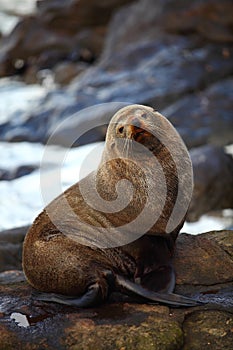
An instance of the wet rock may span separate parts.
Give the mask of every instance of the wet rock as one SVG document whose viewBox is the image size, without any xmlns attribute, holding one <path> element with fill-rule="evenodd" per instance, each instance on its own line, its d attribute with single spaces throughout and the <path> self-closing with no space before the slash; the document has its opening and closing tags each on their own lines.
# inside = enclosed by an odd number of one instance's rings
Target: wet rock
<svg viewBox="0 0 233 350">
<path fill-rule="evenodd" d="M 33 17 L 28 17 L 20 21 L 9 36 L 4 38 L 0 52 L 0 76 L 6 76 L 24 72 L 28 67 L 35 64 L 40 68 L 48 68 L 50 67 L 67 56 L 71 49 L 72 43 L 69 37 L 62 36 L 54 32 L 50 32 L 42 26 L 38 19 L 32 16 Z M 25 35 L 30 32 L 30 36 Z"/>
<path fill-rule="evenodd" d="M 222 145 L 232 141 L 232 93 L 232 79 L 228 77 L 233 73 L 232 48 L 231 41 L 220 35 L 223 30 L 228 31 L 231 21 L 230 16 L 226 16 L 219 26 L 222 11 L 229 11 L 230 1 L 224 0 L 219 7 L 215 0 L 208 0 L 205 6 L 198 1 L 190 2 L 180 2 L 178 7 L 176 1 L 160 1 L 144 0 L 126 6 L 119 10 L 111 22 L 102 54 L 97 63 L 81 74 L 72 71 L 66 75 L 79 74 L 67 88 L 53 90 L 32 110 L 23 112 L 24 122 L 20 126 L 10 122 L 1 128 L 0 139 L 9 141 L 26 139 L 32 141 L 46 142 L 51 133 L 52 127 L 73 114 L 93 105 L 117 101 L 148 104 L 161 111 L 170 118 L 180 132 L 189 147 L 199 146 L 209 142 Z M 62 60 L 72 65 L 81 60 L 92 62 L 92 55 L 100 55 L 88 46 L 89 42 L 97 42 L 86 29 L 75 34 L 75 40 L 71 33 L 77 21 L 66 21 L 68 27 L 61 26 L 66 17 L 57 15 L 62 11 L 60 2 L 40 2 L 40 9 L 35 21 L 27 17 L 21 26 L 34 22 L 35 32 L 40 31 L 36 24 L 37 20 L 44 31 L 51 30 L 52 34 L 46 35 L 46 40 L 38 40 L 35 46 L 43 45 L 43 55 L 36 59 L 40 67 L 45 67 L 57 65 Z M 180 15 L 184 17 L 192 23 L 192 30 L 180 30 L 180 24 L 171 20 L 171 26 L 168 25 L 169 19 Z M 84 6 L 85 11 L 94 11 L 88 20 L 92 21 L 97 34 L 101 37 L 101 28 L 95 28 L 97 11 L 96 7 L 86 8 L 83 1 L 73 2 L 74 6 Z M 10 48 L 19 45 L 26 51 L 24 43 L 17 39 L 14 45 L 15 36 L 8 39 Z M 212 33 L 204 34 L 199 25 L 206 22 Z M 91 137 L 95 140 L 102 139 L 102 134 L 94 131 Z M 57 42 L 55 36 L 59 36 L 59 44 L 52 48 L 49 43 Z M 75 46 L 70 56 L 66 57 L 71 45 Z M 211 40 L 218 30 L 220 31 L 217 40 Z M 35 66 L 34 58 L 31 63 L 27 60 L 26 65 Z M 36 72 L 32 71 L 32 82 Z M 86 136 L 86 143 L 92 141 Z M 61 77 L 62 84 L 67 79 Z M 69 9 L 69 14 L 71 4 L 66 3 Z M 63 28 L 62 35 L 58 28 Z M 211 29 L 215 23 L 217 28 Z M 104 6 L 114 6 L 112 3 Z M 46 22 L 46 28 L 42 27 Z"/>
<path fill-rule="evenodd" d="M 26 280 L 25 276 L 23 272 L 24 271 L 18 270 L 7 270 L 5 271 L 0 273 L 0 284 L 2 285 L 6 285 L 10 284 L 17 283 L 25 282 Z"/>
<path fill-rule="evenodd" d="M 0 169 L 0 181 L 3 180 L 8 180 L 6 181 L 13 180 L 22 176 L 28 175 L 29 174 L 38 168 L 38 166 L 34 165 L 23 165 L 14 169 L 8 170 L 4 169 Z"/>
<path fill-rule="evenodd" d="M 10 1 L 1 1 L 0 6 L 0 38 L 9 34 L 13 29 L 19 20 L 21 18 L 25 15 L 27 15 L 31 14 L 35 11 L 36 7 L 35 5 L 36 1 L 37 0 L 24 0 L 20 1 L 20 4 L 17 0 L 14 0 Z"/>
<path fill-rule="evenodd" d="M 21 269 L 22 253 L 22 246 L 25 235 L 29 227 L 30 226 L 25 226 L 23 227 L 1 231 L 0 234 L 0 272 L 13 269 Z"/>
<path fill-rule="evenodd" d="M 77 64 L 70 62 L 65 62 L 57 65 L 54 69 L 54 82 L 60 85 L 65 85 L 67 84 L 76 76 L 83 72 L 87 67 L 87 64 L 83 63 L 79 63 Z"/>
<path fill-rule="evenodd" d="M 189 8 L 185 8 L 173 7 L 171 12 L 168 14 L 166 23 L 164 24 L 166 29 L 173 32 L 185 34 L 196 33 L 205 39 L 218 42 L 233 42 L 233 33 L 231 29 L 232 27 L 233 19 L 232 14 L 233 6 L 232 2 L 228 0 L 221 3 L 221 4 L 217 1 L 213 1 L 209 0 L 202 3 L 193 3 Z"/>
<path fill-rule="evenodd" d="M 171 33 L 176 35 L 180 35 L 191 38 L 194 44 L 196 39 L 201 40 L 198 42 L 202 45 L 207 41 L 233 43 L 233 36 L 231 28 L 233 21 L 232 14 L 233 6 L 231 0 L 225 0 L 221 2 L 221 6 L 216 0 L 208 0 L 203 3 L 199 1 L 186 2 L 182 1 L 157 1 L 156 3 L 152 0 L 141 0 L 119 10 L 111 22 L 110 31 L 104 50 L 104 56 L 109 57 L 121 51 L 130 43 L 141 42 L 145 41 L 145 36 L 147 40 L 156 40 L 166 33 Z M 222 15 L 227 12 L 229 15 Z"/>
<path fill-rule="evenodd" d="M 231 92 L 233 88 L 233 78 L 227 78 L 210 86 L 202 91 L 185 96 L 169 106 L 162 111 L 174 125 L 178 130 L 186 144 L 189 148 L 196 147 L 208 143 L 214 144 L 220 146 L 226 145 L 233 142 L 233 137 L 232 133 L 233 125 L 232 111 L 233 101 L 233 97 Z"/>
<path fill-rule="evenodd" d="M 195 290 L 195 286 L 199 286 L 210 287 L 214 289 L 213 285 L 232 283 L 233 271 L 232 257 L 233 231 L 229 230 L 230 231 L 214 231 L 196 236 L 192 235 L 184 234 L 183 233 L 179 235 L 176 247 L 176 251 L 174 260 L 177 277 L 176 281 L 178 290 L 182 286 L 188 285 L 189 291 Z"/>
<path fill-rule="evenodd" d="M 25 16 L 16 26 L 10 34 L 2 39 L 0 54 L 0 76 L 7 76 L 15 74 L 22 74 L 26 72 L 28 68 L 35 66 L 37 70 L 51 68 L 57 63 L 63 60 L 92 62 L 100 53 L 102 48 L 105 30 L 106 26 L 110 19 L 112 13 L 115 9 L 130 1 L 124 0 L 114 0 L 107 2 L 105 1 L 96 3 L 92 1 L 72 1 L 59 2 L 51 0 L 49 1 L 39 1 L 37 10 L 33 16 Z"/>
<path fill-rule="evenodd" d="M 188 39 L 180 37 L 165 36 L 164 38 L 151 42 L 145 42 L 129 46 L 122 50 L 115 56 L 108 60 L 101 61 L 98 66 L 92 68 L 85 74 L 72 83 L 71 88 L 78 95 L 84 87 L 92 95 L 96 96 L 98 102 L 121 101 L 147 103 L 160 110 L 167 105 L 175 101 L 180 97 L 186 94 L 203 88 L 203 84 L 211 84 L 213 77 L 217 80 L 225 77 L 232 71 L 233 66 L 230 60 L 222 60 L 222 52 L 222 48 L 209 45 L 203 48 L 191 48 L 191 43 Z M 206 67 L 207 62 L 213 67 L 214 71 L 210 72 Z M 221 60 L 223 65 L 218 64 Z"/>
<path fill-rule="evenodd" d="M 197 350 L 207 348 L 217 350 L 228 349 L 230 350 L 232 346 L 233 330 L 233 317 L 232 313 L 222 312 L 220 311 L 211 310 L 203 312 L 202 311 L 189 315 L 183 324 L 185 337 L 185 344 L 183 348 L 185 350 L 190 350 L 188 349 Z"/>
<path fill-rule="evenodd" d="M 193 165 L 194 179 L 194 188 L 193 195 L 190 206 L 187 219 L 190 221 L 196 221 L 200 216 L 213 210 L 220 210 L 229 208 L 233 208 L 233 195 L 232 191 L 233 185 L 233 160 L 232 155 L 226 154 L 223 148 L 215 146 L 208 145 L 192 149 L 190 153 Z"/>
<path fill-rule="evenodd" d="M 124 51 L 118 58 L 119 65 L 110 63 L 102 63 L 82 74 L 78 79 L 74 79 L 68 90 L 59 90 L 52 92 L 29 113 L 24 113 L 25 122 L 19 127 L 9 121 L 2 130 L 0 134 L 1 139 L 10 141 L 24 138 L 31 141 L 46 142 L 51 133 L 51 126 L 56 124 L 88 106 L 115 101 L 134 103 L 150 104 L 168 116 L 175 125 L 189 147 L 205 144 L 209 140 L 223 144 L 232 141 L 230 108 L 232 104 L 230 93 L 232 86 L 232 80 L 227 80 L 212 86 L 202 94 L 191 95 L 180 100 L 178 99 L 192 90 L 198 90 L 204 80 L 212 79 L 213 74 L 205 70 L 204 66 L 207 61 L 217 67 L 214 75 L 219 77 L 227 75 L 231 68 L 230 60 L 224 61 L 221 66 L 216 62 L 221 60 L 223 50 L 219 48 L 216 57 L 211 46 L 202 50 L 198 49 L 194 50 L 188 59 L 184 53 L 187 42 L 180 38 L 171 38 L 167 40 L 170 46 L 165 51 L 162 44 L 143 44 L 140 48 L 137 46 L 128 50 L 128 55 Z M 142 59 L 137 56 L 137 52 L 147 52 L 147 56 Z M 129 70 L 130 57 L 134 57 L 134 65 Z M 168 108 L 162 108 L 171 103 L 171 101 L 179 101 Z M 122 61 L 126 67 L 120 67 Z M 214 108 L 219 102 L 219 108 Z M 99 140 L 97 134 L 94 140 Z M 174 57 L 178 58 L 174 63 Z M 90 141 L 86 137 L 86 142 Z M 221 128 L 222 133 L 218 132 Z M 201 57 L 197 59 L 200 53 Z"/>
<path fill-rule="evenodd" d="M 233 313 L 232 282 L 233 275 L 232 256 L 233 236 L 232 231 L 218 231 L 197 236 L 183 235 L 178 238 L 175 262 L 177 273 L 177 290 L 187 294 L 208 302 L 207 304 L 193 308 L 169 309 L 167 306 L 140 304 L 130 299 L 126 302 L 112 299 L 107 303 L 95 308 L 82 309 L 37 301 L 31 297 L 32 289 L 23 279 L 22 272 L 12 271 L 0 274 L 0 300 L 1 304 L 0 325 L 0 339 L 2 348 L 16 348 L 29 349 L 105 349 L 156 349 L 160 350 L 201 349 L 203 345 L 212 349 L 231 349 Z"/>
<path fill-rule="evenodd" d="M 96 325 L 91 322 L 85 321 L 83 323 L 77 322 L 69 328 L 67 328 L 65 333 L 68 338 L 66 341 L 66 345 L 79 349 L 82 349 L 84 343 L 86 344 L 87 348 L 92 349 L 96 348 L 101 349 L 120 349 L 124 348 L 131 349 L 165 349 L 178 349 L 182 346 L 183 340 L 182 330 L 177 322 L 168 319 L 167 315 L 164 317 L 152 312 L 150 316 L 150 308 L 148 308 L 149 314 L 145 307 L 136 306 L 135 308 L 131 308 L 124 307 L 124 311 L 128 313 L 126 320 L 124 320 L 124 324 L 107 324 L 105 323 Z M 137 325 L 138 318 L 136 314 L 140 313 L 140 309 L 143 310 L 141 314 L 145 317 L 141 324 Z M 133 322 L 133 318 L 137 318 Z"/>
</svg>

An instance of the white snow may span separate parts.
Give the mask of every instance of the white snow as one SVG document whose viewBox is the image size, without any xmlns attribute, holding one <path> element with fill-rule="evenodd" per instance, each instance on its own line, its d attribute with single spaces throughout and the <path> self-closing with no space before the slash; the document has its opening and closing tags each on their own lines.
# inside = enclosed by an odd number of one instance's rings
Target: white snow
<svg viewBox="0 0 233 350">
<path fill-rule="evenodd" d="M 0 79 L 0 98 L 1 102 L 0 105 L 0 123 L 6 122 L 13 117 L 20 111 L 25 112 L 33 108 L 33 104 L 38 102 L 38 99 L 44 96 L 46 92 L 46 88 L 39 85 L 27 85 L 23 83 L 18 81 L 14 81 L 7 78 L 2 78 L 4 79 Z"/>
</svg>

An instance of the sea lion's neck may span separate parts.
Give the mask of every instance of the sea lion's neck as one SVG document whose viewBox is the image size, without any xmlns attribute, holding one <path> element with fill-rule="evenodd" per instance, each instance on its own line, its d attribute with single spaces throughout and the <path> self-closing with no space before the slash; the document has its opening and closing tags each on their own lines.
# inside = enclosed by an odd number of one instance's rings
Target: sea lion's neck
<svg viewBox="0 0 233 350">
<path fill-rule="evenodd" d="M 147 188 L 148 174 L 145 174 L 145 170 L 142 165 L 134 160 L 127 159 L 118 157 L 120 158 L 109 159 L 106 162 L 104 158 L 97 170 L 96 175 L 96 183 L 99 194 L 106 200 L 115 200 L 117 196 L 117 186 L 121 180 L 127 180 L 133 186 L 134 192 L 134 199 L 140 198 L 140 202 L 144 200 L 142 199 L 147 196 Z"/>
</svg>

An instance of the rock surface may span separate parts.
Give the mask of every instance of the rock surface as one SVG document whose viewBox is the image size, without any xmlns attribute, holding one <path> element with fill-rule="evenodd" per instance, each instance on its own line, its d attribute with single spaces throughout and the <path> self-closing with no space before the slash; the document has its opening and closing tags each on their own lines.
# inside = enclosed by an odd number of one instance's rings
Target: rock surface
<svg viewBox="0 0 233 350">
<path fill-rule="evenodd" d="M 24 72 L 29 68 L 33 66 L 37 67 L 37 71 L 46 68 L 51 68 L 57 63 L 63 60 L 78 62 L 83 60 L 87 62 L 91 62 L 101 53 L 106 26 L 110 19 L 112 12 L 118 7 L 130 1 L 124 0 L 100 1 L 97 3 L 91 0 L 87 1 L 80 0 L 59 2 L 55 0 L 45 1 L 37 1 L 37 10 L 35 14 L 30 16 L 24 17 L 15 27 L 10 35 L 2 39 L 2 43 L 0 51 L 0 76 L 6 76 Z"/>
<path fill-rule="evenodd" d="M 223 146 L 233 141 L 231 130 L 233 126 L 232 109 L 233 101 L 231 92 L 233 83 L 232 79 L 233 65 L 232 55 L 233 45 L 232 22 L 233 5 L 230 0 L 221 1 L 221 5 L 215 0 L 208 0 L 204 3 L 197 0 L 191 2 L 168 0 L 164 1 L 142 0 L 134 2 L 118 0 L 96 4 L 92 1 L 78 1 L 61 3 L 54 0 L 44 2 L 40 1 L 35 19 L 27 16 L 3 42 L 0 52 L 0 69 L 2 75 L 25 72 L 27 81 L 31 81 L 27 73 L 32 72 L 31 80 L 35 81 L 38 70 L 46 68 L 52 69 L 57 83 L 64 84 L 71 81 L 67 88 L 51 90 L 32 110 L 21 112 L 24 121 L 19 125 L 11 118 L 1 126 L 0 139 L 9 141 L 22 140 L 46 142 L 55 126 L 71 115 L 93 105 L 112 102 L 142 103 L 151 105 L 168 116 L 181 134 L 189 148 L 211 143 Z M 91 142 L 103 138 L 98 130 L 94 130 L 84 142 Z M 77 114 L 77 126 L 85 121 L 85 112 L 83 118 Z M 86 61 L 86 69 L 80 73 L 80 61 Z M 99 122 L 99 116 L 93 113 L 93 117 Z M 24 35 L 25 31 L 30 33 L 29 37 Z M 99 60 L 92 63 L 97 55 Z M 94 42 L 98 47 L 94 48 Z"/>
<path fill-rule="evenodd" d="M 18 228 L 2 231 L 0 233 L 0 272 L 2 272 L 8 270 L 21 269 L 22 259 L 22 246 L 25 235 L 29 227 L 30 226 L 25 226 L 23 227 Z"/>
<path fill-rule="evenodd" d="M 181 350 L 209 348 L 214 350 L 231 349 L 233 333 L 233 299 L 232 295 L 233 269 L 232 257 L 233 231 L 223 231 L 219 232 L 212 232 L 198 236 L 182 235 L 178 238 L 175 260 L 177 275 L 177 292 L 181 292 L 207 302 L 202 307 L 175 309 L 160 305 L 150 305 L 135 303 L 135 300 L 119 301 L 119 295 L 112 296 L 108 303 L 95 308 L 85 309 L 72 308 L 51 303 L 44 303 L 31 299 L 31 290 L 20 271 L 10 271 L 0 274 L 0 298 L 1 302 L 0 317 L 0 335 L 1 349 L 14 349 L 16 345 L 18 349 L 85 349 L 132 349 Z"/>
<path fill-rule="evenodd" d="M 0 169 L 0 181 L 3 180 L 7 180 L 7 181 L 15 179 L 19 177 L 27 175 L 34 171 L 34 170 L 38 168 L 38 166 L 32 165 L 21 165 L 23 166 L 15 167 L 17 168 L 11 170 L 5 169 Z"/>
<path fill-rule="evenodd" d="M 223 146 L 232 143 L 232 139 L 233 119 L 232 115 L 233 99 L 231 92 L 233 88 L 233 78 L 228 78 L 220 81 L 201 91 L 185 96 L 162 111 L 177 128 L 189 149 L 210 143 L 219 146 Z"/>
<path fill-rule="evenodd" d="M 194 180 L 194 190 L 188 213 L 187 219 L 190 221 L 196 221 L 200 216 L 213 210 L 220 210 L 229 208 L 233 208 L 233 159 L 232 155 L 226 153 L 221 147 L 208 145 L 196 148 L 195 148 L 190 151 L 191 158 L 193 166 Z"/>
</svg>

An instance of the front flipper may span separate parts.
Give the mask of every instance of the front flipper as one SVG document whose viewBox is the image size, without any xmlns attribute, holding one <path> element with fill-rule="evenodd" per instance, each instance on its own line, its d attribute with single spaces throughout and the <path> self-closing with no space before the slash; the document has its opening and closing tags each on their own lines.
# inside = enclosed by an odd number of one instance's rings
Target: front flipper
<svg viewBox="0 0 233 350">
<path fill-rule="evenodd" d="M 126 291 L 131 292 L 136 295 L 157 303 L 160 303 L 175 307 L 184 306 L 188 307 L 193 306 L 197 306 L 202 304 L 201 302 L 194 300 L 190 298 L 179 295 L 172 293 L 168 293 L 168 294 L 156 292 L 147 289 L 119 275 L 116 275 L 115 281 L 116 285 Z"/>
<path fill-rule="evenodd" d="M 49 302 L 54 302 L 66 305 L 74 306 L 79 307 L 87 307 L 92 306 L 95 304 L 99 304 L 101 300 L 101 294 L 100 287 L 99 283 L 96 283 L 89 286 L 86 293 L 79 297 L 77 296 L 68 296 L 60 294 L 52 293 L 46 293 L 38 291 L 34 291 L 33 293 L 33 297 L 37 300 Z"/>
</svg>

